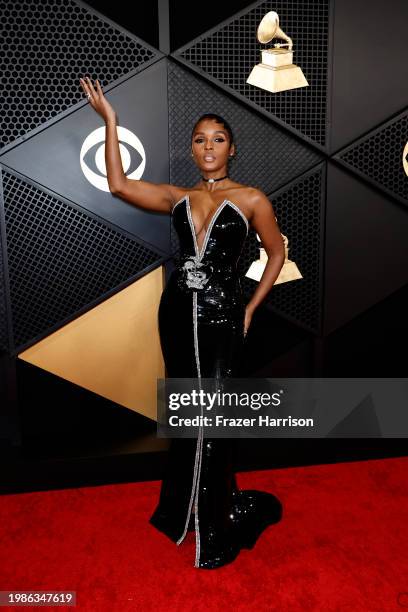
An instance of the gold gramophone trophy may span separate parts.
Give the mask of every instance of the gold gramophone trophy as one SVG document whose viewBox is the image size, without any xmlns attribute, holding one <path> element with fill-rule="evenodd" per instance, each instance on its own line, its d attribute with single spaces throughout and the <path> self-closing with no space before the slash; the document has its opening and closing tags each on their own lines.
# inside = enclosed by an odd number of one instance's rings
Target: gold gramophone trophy
<svg viewBox="0 0 408 612">
<path fill-rule="evenodd" d="M 276 280 L 275 280 L 274 285 L 303 278 L 295 262 L 288 259 L 288 239 L 285 235 L 281 234 L 284 242 L 285 252 L 285 261 Z M 260 247 L 259 259 L 252 262 L 252 263 L 245 276 L 259 282 L 261 278 L 268 260 L 268 257 L 264 248 Z M 258 241 L 260 242 L 259 234 L 256 234 Z"/>
<path fill-rule="evenodd" d="M 265 44 L 269 42 L 276 37 L 288 41 L 285 43 L 275 43 L 273 48 L 265 49 L 261 51 L 261 63 L 255 66 L 252 70 L 246 82 L 250 84 L 274 93 L 301 87 L 309 86 L 307 81 L 300 67 L 293 64 L 293 44 L 291 39 L 279 28 L 279 15 L 274 11 L 270 11 L 263 18 L 258 27 L 257 34 L 257 38 L 260 43 Z M 289 49 L 283 49 L 286 45 Z"/>
</svg>

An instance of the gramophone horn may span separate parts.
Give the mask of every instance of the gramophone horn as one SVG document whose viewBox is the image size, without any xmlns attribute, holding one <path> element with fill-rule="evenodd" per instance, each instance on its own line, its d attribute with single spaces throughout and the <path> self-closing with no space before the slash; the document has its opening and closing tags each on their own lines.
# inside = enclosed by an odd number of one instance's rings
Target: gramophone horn
<svg viewBox="0 0 408 612">
<path fill-rule="evenodd" d="M 279 24 L 279 18 L 278 14 L 274 11 L 269 11 L 263 18 L 260 23 L 258 27 L 257 33 L 257 37 L 259 42 L 265 44 L 271 41 L 274 37 L 280 38 L 288 42 L 288 49 L 291 50 L 293 45 L 292 44 L 292 40 L 280 29 Z"/>
</svg>

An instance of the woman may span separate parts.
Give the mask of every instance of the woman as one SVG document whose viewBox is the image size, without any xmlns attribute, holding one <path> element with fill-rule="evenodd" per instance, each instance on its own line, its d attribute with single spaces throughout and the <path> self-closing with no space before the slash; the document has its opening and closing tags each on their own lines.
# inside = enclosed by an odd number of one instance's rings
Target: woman
<svg viewBox="0 0 408 612">
<path fill-rule="evenodd" d="M 116 129 L 116 113 L 104 96 L 98 79 L 95 88 L 90 78 L 79 80 L 92 106 L 102 116 L 106 125 L 105 153 L 108 184 L 113 194 L 139 207 L 170 214 L 180 241 L 180 256 L 161 297 L 158 315 L 160 338 L 168 377 L 190 378 L 201 377 L 220 379 L 239 375 L 239 366 L 245 339 L 254 311 L 271 289 L 284 262 L 284 245 L 271 203 L 260 190 L 237 183 L 228 177 L 228 161 L 236 152 L 230 125 L 221 117 L 214 114 L 203 115 L 194 126 L 192 134 L 191 154 L 201 174 L 201 179 L 193 188 L 128 179 L 123 172 Z M 232 469 L 232 441 L 228 439 L 204 439 L 201 427 L 197 439 L 176 438 L 171 440 L 166 474 L 163 479 L 159 502 L 149 522 L 179 545 L 189 530 L 195 530 L 196 544 L 195 567 L 212 569 L 233 561 L 242 548 L 251 548 L 263 530 L 281 517 L 281 507 L 277 498 L 266 492 L 238 489 Z M 244 304 L 237 266 L 250 225 L 258 234 L 269 258 L 260 282 L 248 304 Z"/>
</svg>

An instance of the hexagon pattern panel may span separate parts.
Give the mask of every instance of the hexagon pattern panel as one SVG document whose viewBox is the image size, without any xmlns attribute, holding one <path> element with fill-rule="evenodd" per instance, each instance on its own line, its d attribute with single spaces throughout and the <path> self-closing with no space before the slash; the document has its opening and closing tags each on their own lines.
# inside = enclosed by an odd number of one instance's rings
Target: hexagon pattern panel
<svg viewBox="0 0 408 612">
<path fill-rule="evenodd" d="M 93 78 L 100 78 L 106 85 L 129 73 L 143 69 L 149 63 L 162 56 L 161 53 L 109 21 L 96 14 L 84 4 L 70 0 L 6 1 L 0 0 L 0 36 L 2 51 L 0 55 L 0 70 L 2 82 L 2 92 L 0 135 L 0 147 L 10 143 L 84 99 L 84 95 L 77 76 L 88 74 Z"/>
</svg>

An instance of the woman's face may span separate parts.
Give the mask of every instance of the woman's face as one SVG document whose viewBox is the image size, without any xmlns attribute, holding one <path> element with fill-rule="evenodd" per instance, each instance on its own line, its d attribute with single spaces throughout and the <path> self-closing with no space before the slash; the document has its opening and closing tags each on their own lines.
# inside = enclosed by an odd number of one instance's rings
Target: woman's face
<svg viewBox="0 0 408 612">
<path fill-rule="evenodd" d="M 204 119 L 196 127 L 193 134 L 192 143 L 192 151 L 196 165 L 203 171 L 211 172 L 219 170 L 227 166 L 229 155 L 234 153 L 234 145 L 230 146 L 228 133 L 223 126 L 212 119 Z"/>
</svg>

